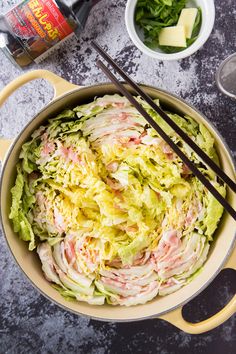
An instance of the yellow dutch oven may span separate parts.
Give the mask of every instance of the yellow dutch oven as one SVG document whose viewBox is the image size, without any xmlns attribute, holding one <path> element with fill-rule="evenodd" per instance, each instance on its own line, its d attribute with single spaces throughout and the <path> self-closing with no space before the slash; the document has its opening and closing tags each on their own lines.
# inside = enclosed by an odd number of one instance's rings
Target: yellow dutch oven
<svg viewBox="0 0 236 354">
<path fill-rule="evenodd" d="M 182 316 L 182 306 L 206 288 L 222 268 L 232 268 L 236 270 L 235 223 L 229 215 L 225 213 L 212 243 L 209 255 L 201 273 L 190 283 L 174 293 L 163 297 L 159 297 L 145 304 L 132 307 L 112 306 L 108 305 L 94 306 L 80 302 L 68 302 L 54 289 L 50 285 L 43 275 L 40 262 L 35 252 L 29 252 L 27 243 L 21 241 L 13 229 L 8 217 L 11 203 L 11 196 L 10 192 L 16 176 L 16 166 L 22 145 L 30 136 L 32 132 L 48 118 L 55 115 L 66 107 L 81 104 L 91 100 L 96 96 L 116 93 L 117 89 L 112 84 L 100 84 L 87 87 L 78 87 L 68 82 L 56 75 L 46 70 L 36 70 L 25 74 L 15 80 L 3 89 L 0 95 L 0 107 L 11 93 L 24 84 L 32 80 L 40 78 L 46 79 L 54 86 L 55 96 L 51 103 L 38 113 L 24 129 L 14 141 L 8 140 L 0 140 L 0 159 L 4 160 L 0 187 L 1 217 L 2 225 L 8 245 L 15 259 L 19 266 L 31 282 L 44 296 L 65 309 L 78 314 L 86 315 L 92 318 L 107 321 L 131 321 L 157 318 L 166 320 L 185 332 L 196 334 L 206 332 L 220 325 L 236 312 L 236 294 L 232 299 L 222 310 L 210 318 L 199 323 L 186 322 Z M 149 86 L 143 86 L 146 92 L 154 98 L 159 98 L 163 106 L 168 107 L 171 111 L 189 115 L 199 122 L 203 122 L 214 136 L 222 167 L 231 178 L 235 180 L 235 171 L 233 161 L 225 142 L 216 130 L 206 119 L 203 115 L 184 101 L 169 93 Z M 229 189 L 227 196 L 232 206 L 236 209 L 236 197 Z"/>
</svg>

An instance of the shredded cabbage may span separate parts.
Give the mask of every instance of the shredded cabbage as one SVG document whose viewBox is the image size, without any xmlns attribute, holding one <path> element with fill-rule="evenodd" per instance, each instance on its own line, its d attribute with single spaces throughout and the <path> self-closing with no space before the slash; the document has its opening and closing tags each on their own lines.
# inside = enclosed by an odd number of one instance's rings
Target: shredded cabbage
<svg viewBox="0 0 236 354">
<path fill-rule="evenodd" d="M 223 212 L 222 207 L 175 154 L 171 149 L 146 122 L 124 97 L 117 95 L 96 98 L 93 102 L 71 109 L 67 109 L 34 132 L 31 140 L 23 145 L 17 170 L 16 184 L 12 189 L 12 204 L 10 214 L 15 230 L 24 241 L 28 241 L 30 250 L 36 248 L 42 264 L 42 269 L 47 279 L 66 299 L 86 302 L 90 304 L 101 305 L 106 302 L 112 305 L 123 305 L 128 306 L 145 303 L 158 295 L 163 296 L 177 290 L 192 280 L 201 270 L 207 257 L 211 241 Z M 169 116 L 211 157 L 218 163 L 218 159 L 213 138 L 205 126 L 196 122 L 189 116 L 182 117 L 168 112 Z M 148 112 L 199 168 L 224 197 L 226 193 L 225 186 L 220 184 L 215 175 L 180 138 L 140 97 L 136 98 Z"/>
</svg>

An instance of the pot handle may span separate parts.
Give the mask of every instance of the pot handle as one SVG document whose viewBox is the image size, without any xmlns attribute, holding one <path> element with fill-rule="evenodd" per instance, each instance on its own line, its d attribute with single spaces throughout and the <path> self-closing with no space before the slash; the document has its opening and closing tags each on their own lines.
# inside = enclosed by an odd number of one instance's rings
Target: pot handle
<svg viewBox="0 0 236 354">
<path fill-rule="evenodd" d="M 56 98 L 67 92 L 71 91 L 78 88 L 78 86 L 74 85 L 63 79 L 59 76 L 49 71 L 45 70 L 33 70 L 22 75 L 14 80 L 5 87 L 0 93 L 0 108 L 10 95 L 20 87 L 29 82 L 36 79 L 45 79 L 51 83 L 54 88 L 54 98 Z M 0 161 L 4 161 L 3 160 L 13 140 L 5 139 L 0 139 Z"/>
<path fill-rule="evenodd" d="M 197 334 L 204 333 L 215 328 L 223 323 L 233 315 L 236 311 L 236 294 L 223 309 L 216 314 L 211 317 L 210 318 L 198 323 L 191 323 L 185 320 L 182 315 L 182 307 L 180 307 L 175 310 L 171 312 L 157 318 L 162 319 L 170 323 L 187 333 L 193 334 Z M 231 268 L 236 270 L 236 246 L 231 255 L 224 268 Z"/>
</svg>

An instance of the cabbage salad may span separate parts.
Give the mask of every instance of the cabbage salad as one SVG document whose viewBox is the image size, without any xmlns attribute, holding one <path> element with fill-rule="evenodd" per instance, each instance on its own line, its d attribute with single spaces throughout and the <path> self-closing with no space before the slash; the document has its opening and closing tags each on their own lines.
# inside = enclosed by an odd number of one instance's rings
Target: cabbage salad
<svg viewBox="0 0 236 354">
<path fill-rule="evenodd" d="M 10 215 L 14 228 L 22 240 L 29 242 L 29 251 L 37 250 L 46 279 L 67 299 L 74 299 L 96 305 L 108 304 L 128 306 L 147 303 L 158 295 L 162 296 L 172 293 L 191 281 L 200 271 L 207 257 L 213 236 L 223 212 L 222 207 L 181 160 L 147 123 L 134 107 L 123 97 L 116 94 L 97 98 L 93 102 L 66 110 L 37 129 L 23 146 L 20 154 L 15 185 L 12 189 L 12 203 Z M 220 193 L 225 196 L 225 186 L 219 183 L 216 176 L 169 126 L 141 98 L 137 97 L 138 101 L 211 182 Z M 212 158 L 218 163 L 218 159 L 214 144 L 214 139 L 204 125 L 198 123 L 188 116 L 181 116 L 167 112 L 172 119 Z"/>
</svg>

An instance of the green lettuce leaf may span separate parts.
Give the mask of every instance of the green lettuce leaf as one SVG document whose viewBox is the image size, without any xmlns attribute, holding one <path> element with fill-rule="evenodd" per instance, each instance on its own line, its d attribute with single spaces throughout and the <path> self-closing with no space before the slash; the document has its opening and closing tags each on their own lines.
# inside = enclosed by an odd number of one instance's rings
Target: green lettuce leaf
<svg viewBox="0 0 236 354">
<path fill-rule="evenodd" d="M 132 264 L 132 262 L 134 258 L 141 250 L 146 248 L 151 242 L 151 238 L 149 237 L 145 234 L 146 235 L 141 235 L 137 237 L 127 246 L 120 247 L 118 250 L 118 253 L 121 259 L 123 264 Z"/>
<path fill-rule="evenodd" d="M 19 214 L 22 204 L 22 200 L 21 200 L 23 192 L 24 186 L 24 179 L 22 171 L 19 164 L 17 166 L 17 175 L 14 187 L 11 189 L 12 199 L 12 203 L 10 212 L 9 217 L 13 221 L 14 229 L 15 232 L 19 232 L 20 230 Z"/>
<path fill-rule="evenodd" d="M 24 214 L 24 213 L 20 211 L 19 214 L 18 220 L 20 227 L 19 233 L 20 237 L 23 241 L 29 241 L 29 250 L 31 251 L 35 249 L 36 247 L 35 240 L 35 236 L 30 223 L 29 222 L 27 218 Z"/>
<path fill-rule="evenodd" d="M 206 217 L 204 221 L 204 224 L 206 228 L 205 235 L 207 235 L 209 240 L 212 240 L 212 236 L 216 229 L 224 210 L 223 206 L 217 201 L 213 195 L 209 192 L 208 195 L 207 206 Z M 224 186 L 219 186 L 215 185 L 215 187 L 222 196 L 225 197 L 226 195 L 226 190 Z"/>
</svg>

